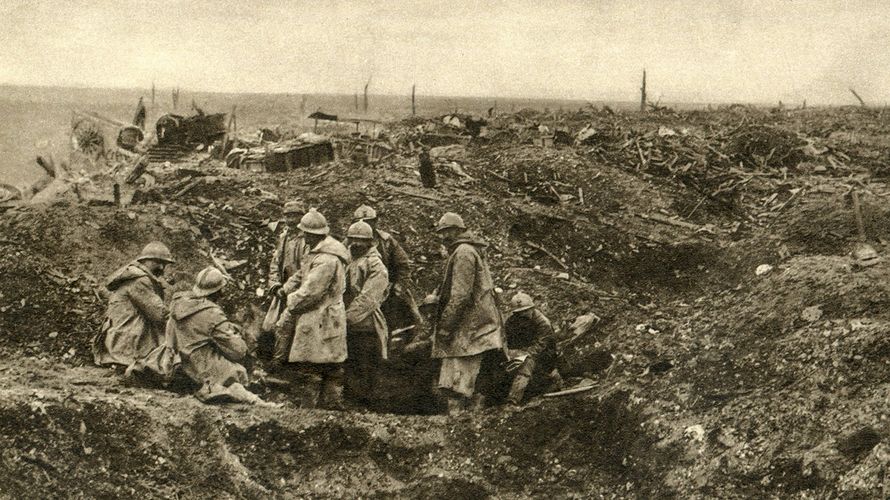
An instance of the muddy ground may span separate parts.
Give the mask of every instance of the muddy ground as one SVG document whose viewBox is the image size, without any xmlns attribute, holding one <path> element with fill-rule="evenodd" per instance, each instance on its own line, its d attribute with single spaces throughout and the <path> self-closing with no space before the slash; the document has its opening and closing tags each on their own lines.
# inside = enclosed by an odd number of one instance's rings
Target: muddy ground
<svg viewBox="0 0 890 500">
<path fill-rule="evenodd" d="M 856 188 L 862 200 L 868 242 L 884 255 L 890 229 L 886 171 L 888 114 L 860 109 L 777 111 L 731 108 L 711 112 L 620 114 L 599 110 L 547 114 L 524 112 L 494 119 L 487 137 L 473 139 L 452 158 L 438 158 L 439 188 L 422 188 L 410 144 L 416 122 L 391 124 L 392 157 L 370 167 L 346 159 L 285 174 L 260 174 L 228 169 L 201 156 L 148 168 L 154 182 L 137 187 L 130 205 L 121 207 L 64 196 L 50 204 L 8 207 L 0 218 L 0 372 L 4 381 L 0 401 L 0 492 L 8 496 L 289 497 L 500 497 L 709 498 L 714 497 L 855 498 L 884 496 L 888 430 L 890 263 L 861 268 L 850 254 L 857 240 L 850 190 Z M 422 297 L 436 286 L 444 261 L 431 229 L 443 211 L 454 210 L 492 244 L 488 256 L 503 305 L 519 289 L 532 294 L 560 331 L 563 374 L 572 381 L 589 377 L 597 386 L 583 395 L 533 400 L 519 411 L 498 407 L 459 417 L 437 416 L 424 384 L 410 383 L 412 362 L 397 356 L 387 367 L 388 386 L 373 411 L 331 412 L 301 409 L 298 401 L 265 389 L 264 397 L 286 402 L 281 409 L 202 405 L 186 392 L 128 385 L 112 370 L 92 366 L 88 346 L 101 321 L 103 278 L 153 238 L 167 242 L 178 260 L 173 273 L 180 287 L 213 258 L 229 267 L 235 282 L 223 306 L 250 329 L 265 305 L 259 297 L 283 202 L 294 197 L 320 209 L 341 235 L 359 203 L 377 206 L 383 227 L 398 236 L 416 263 L 414 294 Z M 575 134 L 590 124 L 598 133 L 572 144 L 543 148 L 534 144 L 541 125 Z M 574 336 L 567 325 L 586 312 L 603 318 L 594 328 Z"/>
</svg>

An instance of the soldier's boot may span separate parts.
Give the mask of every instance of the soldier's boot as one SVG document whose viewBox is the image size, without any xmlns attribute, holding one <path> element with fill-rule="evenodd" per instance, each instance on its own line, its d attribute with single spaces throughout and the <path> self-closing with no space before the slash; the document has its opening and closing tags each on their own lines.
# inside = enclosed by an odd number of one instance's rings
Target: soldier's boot
<svg viewBox="0 0 890 500">
<path fill-rule="evenodd" d="M 512 405 L 520 405 L 524 397 L 526 389 L 530 381 L 530 377 L 524 373 L 518 373 L 515 377 L 513 381 L 507 398 L 507 402 Z"/>
<path fill-rule="evenodd" d="M 343 411 L 346 409 L 343 401 L 343 387 L 344 377 L 343 368 L 341 367 L 332 371 L 325 376 L 321 387 L 319 407 L 330 410 Z"/>
<path fill-rule="evenodd" d="M 275 336 L 275 342 L 271 365 L 271 368 L 273 372 L 281 369 L 287 361 L 293 338 L 296 322 L 295 317 L 290 311 L 286 310 L 282 313 L 279 323 L 274 332 Z"/>
</svg>

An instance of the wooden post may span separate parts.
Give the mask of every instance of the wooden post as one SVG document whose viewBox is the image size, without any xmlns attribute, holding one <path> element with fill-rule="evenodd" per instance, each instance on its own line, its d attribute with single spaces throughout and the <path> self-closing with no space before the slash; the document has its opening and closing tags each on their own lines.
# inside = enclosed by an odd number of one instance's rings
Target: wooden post
<svg viewBox="0 0 890 500">
<path fill-rule="evenodd" d="M 641 91 L 641 96 L 640 111 L 644 114 L 646 111 L 646 104 L 647 100 L 646 89 L 646 72 L 644 68 L 643 73 Z"/>
<path fill-rule="evenodd" d="M 302 94 L 301 96 L 300 109 L 300 116 L 301 120 L 305 118 L 306 100 L 306 94 Z"/>
<path fill-rule="evenodd" d="M 354 93 L 354 110 L 357 112 L 359 109 L 359 103 L 358 94 L 356 93 Z"/>
<path fill-rule="evenodd" d="M 412 84 L 411 104 L 412 112 L 412 116 L 416 116 L 416 103 L 415 99 L 416 91 L 416 84 Z"/>
<path fill-rule="evenodd" d="M 850 88 L 851 93 L 853 94 L 860 103 L 860 104 L 862 107 L 866 107 L 866 105 L 864 101 L 853 88 Z"/>
</svg>

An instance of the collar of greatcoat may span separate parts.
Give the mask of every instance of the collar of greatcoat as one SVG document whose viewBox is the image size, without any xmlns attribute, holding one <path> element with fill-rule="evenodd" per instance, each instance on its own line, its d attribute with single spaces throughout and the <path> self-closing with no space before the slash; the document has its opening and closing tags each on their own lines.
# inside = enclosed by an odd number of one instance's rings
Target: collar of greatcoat
<svg viewBox="0 0 890 500">
<path fill-rule="evenodd" d="M 311 250 L 310 253 L 323 253 L 332 255 L 342 260 L 344 264 L 348 263 L 350 260 L 350 255 L 346 247 L 340 242 L 328 235 Z"/>
</svg>

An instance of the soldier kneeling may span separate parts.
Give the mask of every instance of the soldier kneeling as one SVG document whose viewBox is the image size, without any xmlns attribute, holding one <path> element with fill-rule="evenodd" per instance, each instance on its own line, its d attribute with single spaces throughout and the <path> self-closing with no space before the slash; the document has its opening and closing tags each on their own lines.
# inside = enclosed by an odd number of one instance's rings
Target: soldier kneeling
<svg viewBox="0 0 890 500">
<path fill-rule="evenodd" d="M 244 387 L 248 382 L 248 375 L 244 365 L 248 351 L 247 344 L 241 335 L 239 326 L 230 321 L 217 303 L 226 284 L 226 277 L 215 267 L 208 267 L 198 273 L 193 290 L 174 295 L 166 337 L 167 347 L 172 349 L 178 356 L 181 370 L 193 381 L 202 385 L 195 396 L 204 402 L 231 399 L 241 402 L 267 404 Z"/>
<path fill-rule="evenodd" d="M 550 321 L 538 310 L 530 296 L 520 292 L 511 299 L 512 312 L 504 324 L 509 359 L 507 365 L 507 371 L 511 382 L 506 402 L 518 406 L 523 400 L 529 387 L 541 390 L 561 389 L 562 379 L 556 367 L 557 356 L 555 337 Z"/>
</svg>

